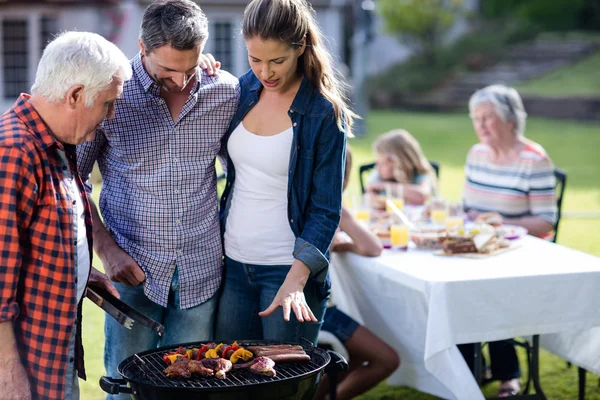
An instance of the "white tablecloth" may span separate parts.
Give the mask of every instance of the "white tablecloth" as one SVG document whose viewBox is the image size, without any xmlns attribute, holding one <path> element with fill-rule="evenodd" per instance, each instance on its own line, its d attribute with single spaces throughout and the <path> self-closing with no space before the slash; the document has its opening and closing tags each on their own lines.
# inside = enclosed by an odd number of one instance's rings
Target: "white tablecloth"
<svg viewBox="0 0 600 400">
<path fill-rule="evenodd" d="M 413 250 L 406 252 L 385 251 L 380 258 L 366 258 L 350 253 L 333 254 L 331 271 L 333 288 L 333 303 L 361 322 L 398 351 L 402 360 L 401 367 L 389 380 L 390 384 L 402 384 L 445 398 L 470 400 L 483 399 L 483 395 L 455 344 L 497 340 L 536 334 L 564 333 L 570 335 L 586 335 L 585 331 L 600 324 L 600 258 L 528 236 L 520 241 L 521 246 L 514 250 L 484 259 L 436 256 L 429 251 Z M 598 364 L 598 351 L 587 365 Z M 576 365 L 578 361 L 572 348 L 568 351 Z M 582 343 L 590 337 L 580 337 Z M 564 336 L 552 335 L 556 339 Z"/>
</svg>

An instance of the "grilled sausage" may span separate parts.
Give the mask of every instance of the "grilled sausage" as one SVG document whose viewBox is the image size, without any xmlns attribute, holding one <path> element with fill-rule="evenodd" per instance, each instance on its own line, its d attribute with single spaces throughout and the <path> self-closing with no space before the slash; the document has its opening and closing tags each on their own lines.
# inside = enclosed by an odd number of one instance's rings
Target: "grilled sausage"
<svg viewBox="0 0 600 400">
<path fill-rule="evenodd" d="M 306 354 L 304 350 L 300 350 L 280 349 L 272 349 L 268 350 L 264 350 L 256 351 L 253 356 L 268 356 L 282 354 Z"/>
<path fill-rule="evenodd" d="M 248 350 L 254 353 L 257 351 L 266 350 L 284 349 L 291 350 L 302 350 L 303 352 L 303 348 L 299 345 L 265 345 L 263 346 L 252 346 L 244 347 Z"/>
<path fill-rule="evenodd" d="M 310 357 L 306 354 L 301 354 L 294 353 L 290 354 L 279 354 L 267 356 L 276 363 L 305 363 L 310 361 Z"/>
</svg>

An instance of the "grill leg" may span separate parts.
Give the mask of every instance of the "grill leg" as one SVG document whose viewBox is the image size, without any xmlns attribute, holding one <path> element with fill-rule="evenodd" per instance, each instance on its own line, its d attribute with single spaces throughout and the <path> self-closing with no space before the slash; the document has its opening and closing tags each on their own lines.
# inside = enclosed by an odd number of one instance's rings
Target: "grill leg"
<svg viewBox="0 0 600 400">
<path fill-rule="evenodd" d="M 335 371 L 328 371 L 327 376 L 328 374 L 328 378 L 329 398 L 331 400 L 336 400 L 337 382 L 337 372 Z"/>
<path fill-rule="evenodd" d="M 338 353 L 333 351 L 328 351 L 331 358 L 329 365 L 325 369 L 328 376 L 329 394 L 330 400 L 336 400 L 337 382 L 338 372 L 347 372 L 349 368 L 348 364 L 344 357 Z"/>
</svg>

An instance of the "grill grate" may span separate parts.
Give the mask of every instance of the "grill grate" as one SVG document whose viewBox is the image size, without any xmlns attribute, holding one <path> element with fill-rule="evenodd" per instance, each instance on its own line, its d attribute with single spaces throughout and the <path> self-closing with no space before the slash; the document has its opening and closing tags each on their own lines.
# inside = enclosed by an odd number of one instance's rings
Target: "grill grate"
<svg viewBox="0 0 600 400">
<path fill-rule="evenodd" d="M 232 370 L 227 373 L 227 379 L 221 380 L 214 377 L 204 377 L 194 375 L 190 378 L 170 378 L 165 376 L 163 372 L 167 366 L 162 359 L 163 354 L 176 351 L 179 346 L 167 347 L 137 354 L 124 360 L 119 366 L 119 370 L 125 379 L 133 382 L 165 388 L 236 388 L 295 379 L 308 374 L 314 373 L 327 365 L 330 359 L 329 354 L 324 350 L 311 346 L 302 346 L 311 359 L 310 363 L 300 364 L 275 364 L 276 376 L 270 377 L 254 374 L 246 370 Z M 237 341 L 242 346 L 283 344 L 280 342 L 247 342 Z M 204 343 L 186 343 L 183 348 L 201 347 Z"/>
</svg>

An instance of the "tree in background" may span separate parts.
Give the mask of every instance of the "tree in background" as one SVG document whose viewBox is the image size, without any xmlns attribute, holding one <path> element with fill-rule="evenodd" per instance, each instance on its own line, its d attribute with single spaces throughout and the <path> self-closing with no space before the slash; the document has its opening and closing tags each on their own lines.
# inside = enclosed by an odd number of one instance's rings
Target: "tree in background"
<svg viewBox="0 0 600 400">
<path fill-rule="evenodd" d="M 442 45 L 444 38 L 454 24 L 458 16 L 464 14 L 463 0 L 379 0 L 376 7 L 384 20 L 384 27 L 387 32 L 394 35 L 402 42 L 414 48 L 414 50 L 423 54 L 429 62 L 434 65 L 438 64 L 437 51 Z"/>
<path fill-rule="evenodd" d="M 481 12 L 483 16 L 491 19 L 500 18 L 517 18 L 523 21 L 534 25 L 543 30 L 549 31 L 584 30 L 600 30 L 600 2 L 596 0 L 529 0 L 525 1 L 519 0 L 486 0 L 481 2 Z"/>
</svg>

